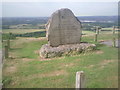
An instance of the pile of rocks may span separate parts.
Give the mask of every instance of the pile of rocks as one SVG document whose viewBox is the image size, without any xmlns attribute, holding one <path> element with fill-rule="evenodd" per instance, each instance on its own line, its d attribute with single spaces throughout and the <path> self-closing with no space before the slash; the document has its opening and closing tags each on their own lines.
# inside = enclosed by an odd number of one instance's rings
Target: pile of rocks
<svg viewBox="0 0 120 90">
<path fill-rule="evenodd" d="M 80 54 L 81 53 L 90 51 L 95 49 L 96 46 L 93 44 L 85 43 L 81 43 L 79 44 L 75 44 L 61 45 L 57 47 L 53 47 L 48 44 L 46 44 L 41 47 L 40 54 L 41 57 L 46 58 L 57 57 L 64 56 L 73 55 Z"/>
</svg>

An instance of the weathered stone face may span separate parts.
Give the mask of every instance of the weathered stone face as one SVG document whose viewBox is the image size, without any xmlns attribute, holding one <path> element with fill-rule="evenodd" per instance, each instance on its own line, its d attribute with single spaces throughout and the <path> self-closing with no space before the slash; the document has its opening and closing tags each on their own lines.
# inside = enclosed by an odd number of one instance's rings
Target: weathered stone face
<svg viewBox="0 0 120 90">
<path fill-rule="evenodd" d="M 79 20 L 75 17 L 71 10 L 67 9 L 60 9 L 53 13 L 46 26 L 46 30 L 47 32 L 46 36 L 48 39 L 48 41 L 51 47 L 52 45 L 53 47 L 56 46 L 68 44 L 75 44 L 80 43 L 81 34 L 82 32 L 81 28 L 81 24 Z"/>
</svg>

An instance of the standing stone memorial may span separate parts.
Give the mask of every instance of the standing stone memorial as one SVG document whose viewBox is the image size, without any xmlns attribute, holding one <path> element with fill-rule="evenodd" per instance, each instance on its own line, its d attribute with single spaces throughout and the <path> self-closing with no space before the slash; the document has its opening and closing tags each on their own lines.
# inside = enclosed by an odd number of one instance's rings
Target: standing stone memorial
<svg viewBox="0 0 120 90">
<path fill-rule="evenodd" d="M 47 31 L 47 36 L 50 46 L 56 46 L 68 44 L 75 44 L 80 43 L 81 34 L 82 32 L 81 28 L 81 24 L 79 20 L 75 17 L 71 10 L 67 9 L 61 9 L 53 13 L 46 26 L 47 28 L 46 27 Z"/>
<path fill-rule="evenodd" d="M 81 51 L 89 50 L 93 50 L 95 46 L 94 44 L 84 43 L 82 43 L 80 42 L 82 33 L 81 24 L 81 22 L 76 18 L 71 10 L 66 8 L 62 8 L 64 9 L 60 9 L 53 13 L 51 17 L 47 23 L 46 26 L 46 36 L 48 40 L 48 44 L 42 46 L 40 50 L 40 56 L 44 58 L 57 57 L 57 56 L 68 55 L 79 53 L 83 52 Z"/>
</svg>

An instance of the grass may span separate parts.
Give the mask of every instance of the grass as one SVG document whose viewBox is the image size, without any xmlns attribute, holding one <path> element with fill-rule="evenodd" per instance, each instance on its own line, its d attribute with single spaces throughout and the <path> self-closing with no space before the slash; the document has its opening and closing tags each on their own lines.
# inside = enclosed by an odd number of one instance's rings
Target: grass
<svg viewBox="0 0 120 90">
<path fill-rule="evenodd" d="M 110 31 L 113 30 L 113 27 L 109 27 L 111 28 L 102 28 L 102 30 L 106 30 Z M 115 30 L 119 30 L 120 32 L 120 29 L 116 28 L 115 29 Z"/>
<path fill-rule="evenodd" d="M 21 39 L 21 38 L 17 39 L 17 41 L 15 41 L 13 40 L 13 46 L 12 47 L 14 47 L 14 48 L 11 48 L 11 52 L 15 52 L 17 54 L 18 58 L 20 57 L 20 58 L 22 57 L 23 58 L 25 57 L 25 58 L 36 58 L 39 55 L 35 54 L 35 51 L 40 49 L 42 45 L 48 42 L 47 41 L 42 41 L 42 42 L 41 41 L 35 41 L 33 42 L 33 41 L 27 41 L 27 40 L 24 40 L 24 38 Z M 18 41 L 18 44 L 15 43 Z M 18 45 L 18 44 L 20 44 Z M 27 43 L 26 42 L 27 42 Z M 22 52 L 22 53 L 21 52 Z"/>
<path fill-rule="evenodd" d="M 3 29 L 2 32 L 5 33 L 9 33 L 10 32 L 16 34 L 21 34 L 33 32 L 41 31 L 45 31 L 45 29 Z"/>
<path fill-rule="evenodd" d="M 45 29 L 3 29 L 2 32 L 5 33 L 9 33 L 10 32 L 16 34 L 21 34 L 33 32 L 41 31 L 45 31 Z M 83 31 L 83 34 L 93 34 L 95 32 L 91 31 Z"/>
<path fill-rule="evenodd" d="M 96 33 L 93 31 L 82 31 L 83 34 L 88 35 Z"/>
<path fill-rule="evenodd" d="M 112 30 L 114 28 L 112 27 L 110 28 L 102 28 L 102 30 Z"/>
<path fill-rule="evenodd" d="M 97 46 L 97 50 L 86 53 L 83 53 L 79 55 L 71 56 L 66 56 L 58 58 L 53 58 L 46 60 L 40 58 L 38 53 L 40 48 L 42 45 L 47 43 L 47 40 L 36 38 L 34 41 L 34 39 L 18 38 L 18 39 L 11 41 L 11 43 L 10 58 L 6 60 L 3 69 L 3 79 L 4 87 L 9 88 L 28 88 L 26 87 L 33 88 L 74 88 L 75 86 L 75 75 L 77 71 L 84 71 L 86 76 L 86 87 L 89 88 L 117 88 L 118 86 L 118 59 L 118 52 L 117 48 L 110 47 L 96 43 Z M 81 40 L 85 42 L 88 41 L 91 43 L 95 43 L 93 40 L 95 36 L 83 36 Z M 112 39 L 111 34 L 102 34 L 104 35 L 100 35 L 99 40 L 107 40 Z"/>
</svg>

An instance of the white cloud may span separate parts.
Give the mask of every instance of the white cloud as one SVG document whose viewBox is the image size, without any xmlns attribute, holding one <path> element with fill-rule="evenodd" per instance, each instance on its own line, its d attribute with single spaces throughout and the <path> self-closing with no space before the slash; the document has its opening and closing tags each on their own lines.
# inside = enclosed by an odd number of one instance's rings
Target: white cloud
<svg viewBox="0 0 120 90">
<path fill-rule="evenodd" d="M 2 2 L 119 2 L 119 0 L 2 0 Z"/>
</svg>

